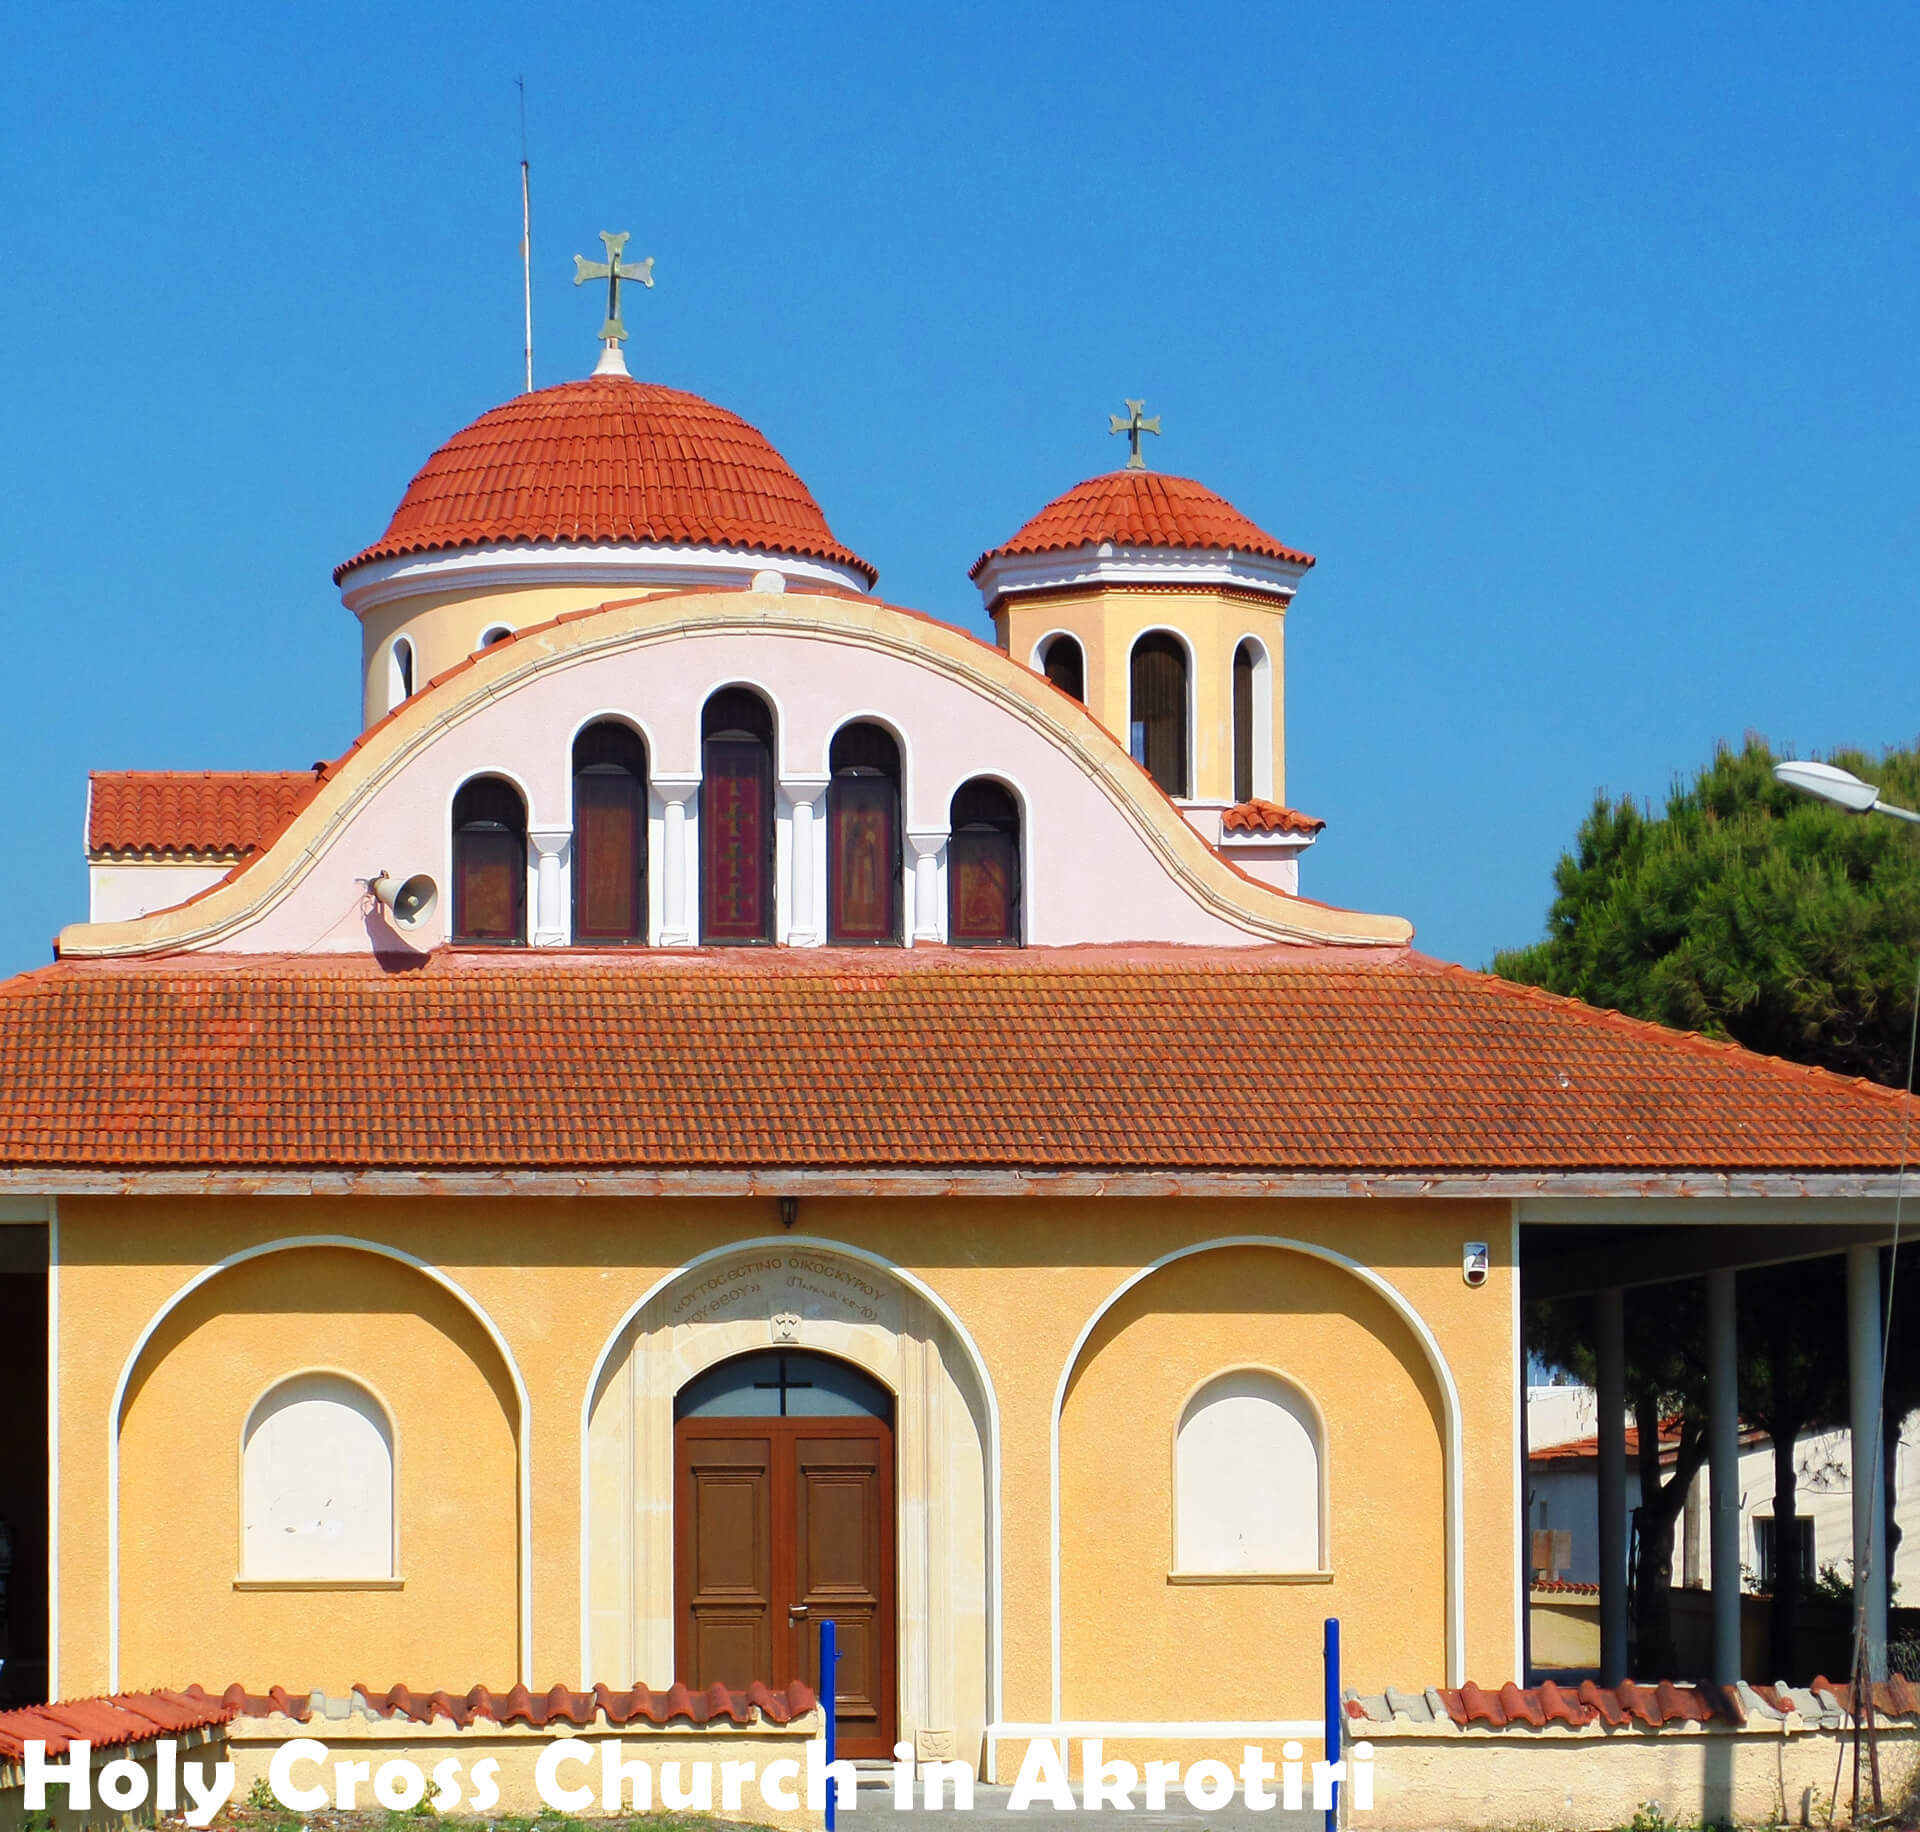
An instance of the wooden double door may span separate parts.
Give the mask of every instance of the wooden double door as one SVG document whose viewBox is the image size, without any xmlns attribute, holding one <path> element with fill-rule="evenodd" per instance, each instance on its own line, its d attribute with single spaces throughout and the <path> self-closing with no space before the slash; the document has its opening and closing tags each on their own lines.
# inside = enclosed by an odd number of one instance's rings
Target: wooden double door
<svg viewBox="0 0 1920 1832">
<path fill-rule="evenodd" d="M 688 1686 L 742 1688 L 757 1679 L 777 1688 L 797 1678 L 819 1689 L 819 1623 L 834 1620 L 840 1653 L 837 1694 L 840 1754 L 852 1758 L 890 1758 L 896 1737 L 894 1441 L 891 1396 L 856 1368 L 818 1355 L 778 1353 L 741 1357 L 701 1376 L 675 1409 L 677 1673 Z"/>
</svg>

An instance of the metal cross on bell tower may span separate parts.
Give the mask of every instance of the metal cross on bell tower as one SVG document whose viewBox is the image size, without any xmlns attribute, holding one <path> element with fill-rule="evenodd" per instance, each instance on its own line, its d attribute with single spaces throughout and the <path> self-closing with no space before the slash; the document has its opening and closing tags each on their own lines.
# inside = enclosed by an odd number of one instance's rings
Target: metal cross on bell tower
<svg viewBox="0 0 1920 1832">
<path fill-rule="evenodd" d="M 652 274 L 653 257 L 635 263 L 622 263 L 620 256 L 629 238 L 628 232 L 599 232 L 608 258 L 598 263 L 576 254 L 575 286 L 593 279 L 605 278 L 608 285 L 607 317 L 598 335 L 606 349 L 596 373 L 608 372 L 625 373 L 625 365 L 617 347 L 628 335 L 620 314 L 620 284 L 630 280 L 651 289 L 654 283 Z"/>
<path fill-rule="evenodd" d="M 1147 468 L 1141 447 L 1141 435 L 1146 432 L 1159 436 L 1162 430 L 1159 416 L 1144 417 L 1144 399 L 1125 399 L 1130 414 L 1125 417 L 1110 415 L 1110 436 L 1124 432 L 1129 436 L 1131 452 L 1125 468 L 1132 470 L 1143 470 Z"/>
</svg>

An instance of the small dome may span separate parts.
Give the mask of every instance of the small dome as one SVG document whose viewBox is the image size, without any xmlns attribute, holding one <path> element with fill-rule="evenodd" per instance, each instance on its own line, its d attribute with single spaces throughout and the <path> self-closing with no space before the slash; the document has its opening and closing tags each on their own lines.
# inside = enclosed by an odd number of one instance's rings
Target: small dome
<svg viewBox="0 0 1920 1832">
<path fill-rule="evenodd" d="M 483 415 L 436 451 L 411 482 L 382 539 L 335 569 L 335 583 L 364 563 L 451 549 L 532 543 L 627 544 L 727 549 L 826 561 L 876 581 L 877 569 L 838 542 L 808 488 L 760 432 L 736 415 L 690 393 L 617 375 L 599 375 L 519 396 Z"/>
<path fill-rule="evenodd" d="M 1313 565 L 1313 556 L 1284 546 L 1249 520 L 1222 497 L 1195 480 L 1144 470 L 1124 469 L 1087 480 L 1043 508 L 1007 542 L 981 555 L 968 574 L 976 580 L 994 561 L 1109 545 L 1133 549 L 1231 552 L 1304 568 Z"/>
</svg>

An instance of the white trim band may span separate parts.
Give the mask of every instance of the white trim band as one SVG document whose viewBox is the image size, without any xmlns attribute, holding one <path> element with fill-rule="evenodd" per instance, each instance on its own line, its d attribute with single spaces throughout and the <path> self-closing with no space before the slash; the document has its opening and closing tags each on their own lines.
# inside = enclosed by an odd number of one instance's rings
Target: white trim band
<svg viewBox="0 0 1920 1832">
<path fill-rule="evenodd" d="M 1064 551 L 1001 556 L 987 562 L 974 581 L 989 609 L 1000 598 L 1050 590 L 1145 585 L 1248 590 L 1281 598 L 1283 610 L 1308 568 L 1303 564 L 1239 551 L 1129 547 L 1103 543 Z"/>
<path fill-rule="evenodd" d="M 873 586 L 855 567 L 823 559 L 748 549 L 636 543 L 500 543 L 395 556 L 354 566 L 341 580 L 341 600 L 357 615 L 415 596 L 452 591 L 481 591 L 511 586 L 584 585 L 640 590 L 736 588 L 742 590 L 766 590 L 759 577 L 771 571 L 783 577 L 783 587 L 827 586 L 866 595 Z"/>
</svg>

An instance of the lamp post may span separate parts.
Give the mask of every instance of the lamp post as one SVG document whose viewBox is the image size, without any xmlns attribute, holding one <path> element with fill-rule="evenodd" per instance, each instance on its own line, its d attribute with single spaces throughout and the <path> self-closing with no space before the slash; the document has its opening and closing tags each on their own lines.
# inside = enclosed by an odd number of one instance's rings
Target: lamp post
<svg viewBox="0 0 1920 1832">
<path fill-rule="evenodd" d="M 1847 1251 L 1848 1328 L 1856 1635 L 1864 1641 L 1870 1678 L 1883 1679 L 1887 1671 L 1888 1598 L 1885 1509 L 1880 1503 L 1884 1478 L 1881 1421 L 1884 1329 L 1878 1247 L 1854 1246 Z M 1877 787 L 1834 765 L 1815 761 L 1784 761 L 1774 766 L 1776 781 L 1855 814 L 1877 813 L 1920 825 L 1920 813 L 1883 801 Z"/>
<path fill-rule="evenodd" d="M 1775 779 L 1784 785 L 1853 813 L 1878 813 L 1920 825 L 1920 813 L 1883 801 L 1877 787 L 1834 765 L 1815 761 L 1790 761 L 1775 764 L 1773 772 Z"/>
</svg>

